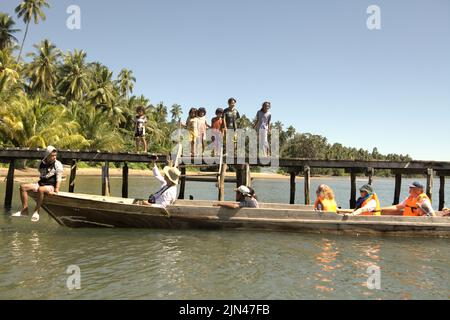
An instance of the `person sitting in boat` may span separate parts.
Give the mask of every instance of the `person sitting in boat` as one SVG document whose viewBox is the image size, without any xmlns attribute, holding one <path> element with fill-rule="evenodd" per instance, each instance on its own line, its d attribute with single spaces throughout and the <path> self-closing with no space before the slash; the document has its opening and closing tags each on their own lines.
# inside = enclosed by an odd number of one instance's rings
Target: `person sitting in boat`
<svg viewBox="0 0 450 320">
<path fill-rule="evenodd" d="M 39 211 L 42 205 L 45 195 L 53 195 L 58 193 L 62 179 L 63 173 L 63 166 L 61 162 L 57 160 L 57 149 L 52 146 L 48 146 L 45 152 L 45 155 L 39 166 L 40 179 L 38 183 L 28 184 L 22 184 L 20 187 L 20 191 L 22 206 L 22 210 L 17 212 L 12 215 L 14 217 L 28 216 L 28 191 L 32 191 L 38 194 L 36 205 L 31 221 L 34 222 L 38 222 L 40 217 L 39 215 Z"/>
<path fill-rule="evenodd" d="M 156 179 L 161 183 L 161 188 L 157 192 L 153 194 L 149 197 L 148 201 L 143 201 L 143 205 L 148 205 L 156 207 L 165 208 L 175 202 L 177 198 L 177 187 L 179 179 L 181 173 L 176 167 L 166 166 L 163 170 L 163 174 L 162 176 L 156 164 L 154 164 L 153 170 L 153 174 Z"/>
<path fill-rule="evenodd" d="M 450 216 L 450 208 L 444 208 L 443 211 L 443 216 Z"/>
<path fill-rule="evenodd" d="M 218 206 L 226 208 L 236 209 L 243 208 L 259 208 L 259 204 L 255 197 L 256 197 L 254 190 L 249 188 L 250 187 L 245 186 L 241 186 L 238 188 L 234 190 L 237 191 L 238 197 L 238 201 L 240 202 L 219 202 L 215 204 L 214 205 L 214 206 Z"/>
<path fill-rule="evenodd" d="M 333 191 L 332 188 L 324 184 L 323 184 L 318 187 L 318 188 L 316 192 L 317 198 L 314 205 L 314 209 L 318 211 L 331 212 L 337 213 L 338 206 L 335 200 L 335 196 Z"/>
<path fill-rule="evenodd" d="M 424 186 L 419 182 L 415 182 L 409 186 L 409 192 L 410 196 L 405 200 L 401 203 L 397 205 L 384 208 L 381 209 L 384 215 L 392 215 L 415 216 L 437 216 L 432 206 L 430 198 L 424 193 Z"/>
<path fill-rule="evenodd" d="M 381 209 L 380 202 L 376 193 L 373 192 L 373 187 L 367 184 L 360 188 L 360 193 L 361 197 L 357 200 L 356 205 L 356 209 L 351 215 L 381 216 Z"/>
</svg>

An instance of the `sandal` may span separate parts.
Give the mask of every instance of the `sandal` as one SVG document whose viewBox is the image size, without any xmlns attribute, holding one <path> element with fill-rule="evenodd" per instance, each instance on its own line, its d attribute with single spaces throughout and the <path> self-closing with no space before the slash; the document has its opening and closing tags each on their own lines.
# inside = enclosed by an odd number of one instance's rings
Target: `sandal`
<svg viewBox="0 0 450 320">
<path fill-rule="evenodd" d="M 34 222 L 38 222 L 40 218 L 39 214 L 38 212 L 34 212 L 32 216 L 32 217 L 31 221 Z"/>
</svg>

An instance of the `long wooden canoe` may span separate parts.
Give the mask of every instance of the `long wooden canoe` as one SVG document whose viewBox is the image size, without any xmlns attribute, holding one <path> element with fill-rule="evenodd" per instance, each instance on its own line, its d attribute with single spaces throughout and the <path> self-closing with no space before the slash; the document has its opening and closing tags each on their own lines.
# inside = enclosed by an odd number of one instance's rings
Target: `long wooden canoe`
<svg viewBox="0 0 450 320">
<path fill-rule="evenodd" d="M 253 230 L 290 231 L 343 234 L 414 236 L 450 237 L 450 217 L 361 216 L 345 216 L 333 213 L 313 211 L 313 206 L 262 203 L 259 209 L 248 208 L 236 209 L 213 207 L 213 201 L 198 201 L 178 200 L 175 204 L 164 209 L 140 205 L 141 200 L 68 193 L 60 193 L 55 196 L 47 196 L 44 201 L 43 207 L 60 225 L 72 228 L 90 228 L 94 227 L 121 228 L 189 229 L 230 229 Z M 35 194 L 29 194 L 35 198 Z"/>
</svg>

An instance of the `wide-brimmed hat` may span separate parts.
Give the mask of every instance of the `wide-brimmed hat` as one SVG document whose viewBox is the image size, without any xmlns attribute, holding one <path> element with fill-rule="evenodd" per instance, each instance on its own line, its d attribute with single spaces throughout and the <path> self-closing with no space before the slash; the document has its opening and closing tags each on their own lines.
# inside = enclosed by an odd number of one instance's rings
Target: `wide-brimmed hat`
<svg viewBox="0 0 450 320">
<path fill-rule="evenodd" d="M 245 196 L 250 196 L 251 192 L 251 190 L 246 186 L 243 185 L 238 188 L 234 190 L 238 192 Z"/>
<path fill-rule="evenodd" d="M 166 178 L 170 181 L 176 185 L 178 182 L 181 175 L 181 173 L 178 169 L 174 167 L 166 166 L 165 168 L 164 166 L 163 172 Z"/>
<path fill-rule="evenodd" d="M 57 152 L 57 149 L 51 145 L 47 147 L 45 153 L 43 160 L 45 161 L 53 152 Z"/>
<path fill-rule="evenodd" d="M 361 193 L 362 192 L 366 192 L 370 194 L 373 193 L 373 189 L 372 186 L 371 186 L 367 184 L 365 185 L 364 185 L 359 189 Z"/>
<path fill-rule="evenodd" d="M 410 185 L 409 184 L 409 188 L 418 188 L 423 190 L 424 188 L 424 186 L 419 182 L 416 181 L 414 182 Z"/>
</svg>

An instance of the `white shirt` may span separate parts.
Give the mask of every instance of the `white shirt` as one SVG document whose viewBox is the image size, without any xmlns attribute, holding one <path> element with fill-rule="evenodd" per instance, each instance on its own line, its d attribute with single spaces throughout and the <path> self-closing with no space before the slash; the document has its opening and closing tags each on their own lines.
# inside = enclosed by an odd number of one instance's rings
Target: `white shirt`
<svg viewBox="0 0 450 320">
<path fill-rule="evenodd" d="M 171 187 L 166 190 L 161 194 L 156 196 L 155 202 L 156 203 L 151 205 L 154 207 L 165 208 L 170 205 L 174 203 L 177 199 L 177 187 L 176 185 Z M 164 178 L 160 173 L 160 172 L 157 166 L 155 165 L 153 169 L 153 173 L 155 178 L 161 183 L 161 188 L 163 188 L 168 185 L 167 184 L 166 180 Z"/>
<path fill-rule="evenodd" d="M 377 207 L 377 203 L 376 203 L 375 199 L 370 200 L 364 207 L 361 208 L 367 210 L 368 212 L 372 212 L 375 211 L 376 207 Z"/>
</svg>

